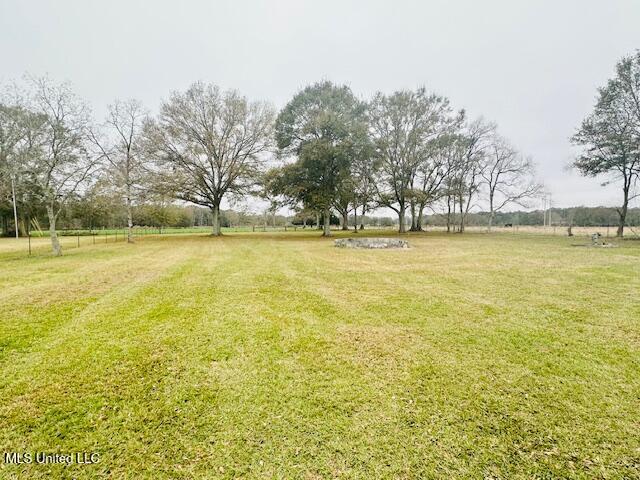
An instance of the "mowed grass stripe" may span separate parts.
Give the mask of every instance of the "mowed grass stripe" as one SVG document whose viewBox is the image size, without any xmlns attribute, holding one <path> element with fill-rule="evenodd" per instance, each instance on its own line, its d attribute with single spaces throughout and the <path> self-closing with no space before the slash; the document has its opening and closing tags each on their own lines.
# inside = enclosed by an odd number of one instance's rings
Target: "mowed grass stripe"
<svg viewBox="0 0 640 480">
<path fill-rule="evenodd" d="M 358 264 L 350 276 L 348 269 L 335 275 L 337 281 L 330 284 L 334 294 L 349 297 L 349 292 L 358 292 L 353 298 L 342 299 L 344 304 L 358 305 L 358 297 L 367 292 L 367 284 L 379 288 L 382 280 L 393 286 L 394 295 L 376 303 L 358 318 L 366 318 L 369 312 L 373 324 L 362 328 L 361 336 L 367 339 L 367 332 L 374 331 L 380 317 L 386 322 L 409 322 L 420 326 L 423 344 L 434 332 L 447 339 L 433 346 L 431 364 L 446 365 L 447 353 L 453 357 L 449 364 L 462 366 L 461 370 L 445 371 L 434 377 L 439 384 L 452 377 L 469 385 L 459 390 L 478 398 L 491 394 L 493 390 L 474 392 L 479 378 L 491 383 L 504 377 L 507 387 L 523 382 L 523 392 L 555 402 L 558 394 L 566 396 L 566 405 L 552 404 L 533 406 L 532 412 L 545 412 L 560 405 L 565 415 L 557 415 L 554 419 L 571 445 L 577 415 L 581 416 L 579 423 L 593 427 L 580 432 L 587 445 L 594 432 L 596 440 L 589 447 L 607 453 L 606 437 L 626 418 L 630 418 L 638 405 L 632 394 L 638 383 L 625 374 L 638 371 L 637 343 L 625 348 L 611 348 L 611 334 L 602 337 L 598 335 L 612 328 L 607 322 L 597 324 L 598 331 L 581 326 L 587 319 L 602 317 L 599 312 L 608 312 L 607 317 L 622 317 L 634 307 L 625 302 L 619 305 L 610 305 L 605 302 L 593 304 L 593 296 L 587 289 L 583 298 L 576 298 L 575 307 L 541 315 L 534 307 L 540 303 L 552 306 L 567 300 L 567 291 L 576 295 L 571 283 L 591 274 L 591 267 L 572 268 L 571 261 L 559 268 L 568 255 L 579 265 L 581 257 L 574 254 L 568 245 L 551 252 L 542 252 L 554 268 L 543 271 L 519 267 L 518 257 L 531 255 L 531 244 L 521 251 L 514 250 L 517 240 L 509 240 L 499 247 L 510 252 L 497 269 L 493 263 L 479 264 L 472 272 L 473 277 L 489 270 L 493 275 L 490 282 L 468 282 L 469 278 L 448 278 L 442 275 L 429 276 L 430 263 L 439 257 L 425 254 L 423 260 L 413 257 L 415 270 L 425 269 L 422 282 L 404 274 L 385 272 L 385 280 L 373 278 Z M 518 469 L 519 464 L 515 454 L 524 455 L 527 449 L 517 443 L 505 442 L 503 446 L 510 447 L 504 458 Z M 631 290 L 637 283 L 637 265 L 619 262 Z M 606 423 L 592 421 L 590 409 L 595 405 L 610 417 Z M 440 304 L 449 297 L 448 308 L 439 308 L 430 316 L 429 305 L 435 296 Z M 530 414 L 527 428 L 534 429 L 544 418 Z M 447 283 L 463 283 L 467 286 L 456 294 Z M 476 420 L 479 425 L 486 421 L 487 412 L 482 407 Z M 483 437 L 473 430 L 468 433 L 472 445 Z M 636 439 L 635 432 L 638 424 L 630 424 L 626 434 Z M 557 393 L 552 391 L 557 380 L 568 385 Z M 605 282 L 608 290 L 619 293 L 619 284 Z M 443 412 L 451 402 L 460 406 L 449 394 L 448 401 L 438 407 Z M 372 355 L 366 364 L 372 370 L 379 355 Z M 636 457 L 631 448 L 631 456 L 619 461 L 634 464 Z M 624 344 L 629 339 L 614 330 L 616 339 Z M 441 321 L 443 311 L 456 314 L 445 322 Z M 501 284 L 501 276 L 512 271 L 509 282 Z M 541 472 L 549 467 L 547 457 L 543 455 Z M 523 288 L 529 281 L 539 286 L 529 290 Z M 344 266 L 350 263 L 336 256 L 336 263 Z M 620 402 L 618 396 L 621 391 L 630 402 Z M 405 312 L 420 312 L 422 319 L 416 318 Z M 499 255 L 481 252 L 493 261 Z M 522 431 L 523 437 L 531 437 L 534 432 Z M 455 445 L 447 445 L 446 452 L 455 451 Z M 550 295 L 546 283 L 556 287 Z M 432 399 L 434 390 L 429 388 L 426 395 Z M 503 395 L 500 385 L 495 384 L 498 395 Z M 498 375 L 487 376 L 487 372 L 497 371 Z M 384 342 L 377 338 L 374 347 Z M 613 454 L 607 461 L 618 460 Z M 382 338 L 388 343 L 391 334 Z M 488 444 L 486 451 L 496 450 Z M 563 454 L 571 458 L 570 450 Z M 357 255 L 368 256 L 368 251 Z M 592 348 L 584 349 L 587 342 Z M 523 398 L 516 396 L 515 403 Z M 387 260 L 387 266 L 395 263 Z"/>
<path fill-rule="evenodd" d="M 22 353 L 37 344 L 47 345 L 51 338 L 66 336 L 63 330 L 69 321 L 80 316 L 95 302 L 109 302 L 155 279 L 184 259 L 185 249 L 163 252 L 160 245 L 137 252 L 129 245 L 117 245 L 105 251 L 96 249 L 72 252 L 63 258 L 24 259 L 20 262 L 10 263 L 5 270 L 0 291 L 0 317 L 4 319 L 0 324 L 0 361 L 16 361 L 15 355 L 9 360 L 2 359 L 12 353 Z M 137 256 L 132 263 L 132 255 Z M 160 255 L 164 260 L 158 262 Z"/>
</svg>

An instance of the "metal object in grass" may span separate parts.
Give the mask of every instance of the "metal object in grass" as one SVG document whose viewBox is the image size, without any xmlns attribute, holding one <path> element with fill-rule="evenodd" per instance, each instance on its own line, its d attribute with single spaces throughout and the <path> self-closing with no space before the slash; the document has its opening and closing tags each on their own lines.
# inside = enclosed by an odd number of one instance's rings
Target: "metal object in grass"
<svg viewBox="0 0 640 480">
<path fill-rule="evenodd" d="M 577 247 L 586 247 L 607 248 L 614 248 L 618 246 L 616 244 L 608 243 L 601 239 L 603 235 L 597 232 L 590 235 L 591 243 L 589 244 L 572 244 L 572 246 Z"/>
<path fill-rule="evenodd" d="M 591 238 L 592 244 L 590 245 L 594 247 L 611 248 L 618 246 L 601 240 L 602 235 L 598 232 L 591 235 Z"/>
</svg>

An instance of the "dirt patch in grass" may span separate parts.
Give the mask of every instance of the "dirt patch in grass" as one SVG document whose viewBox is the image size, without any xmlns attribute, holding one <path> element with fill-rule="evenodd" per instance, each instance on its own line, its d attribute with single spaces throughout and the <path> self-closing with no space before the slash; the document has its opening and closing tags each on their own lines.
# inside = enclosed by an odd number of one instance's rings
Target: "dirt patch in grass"
<svg viewBox="0 0 640 480">
<path fill-rule="evenodd" d="M 347 358 L 356 366 L 365 369 L 382 369 L 397 368 L 408 363 L 418 350 L 424 348 L 423 339 L 414 329 L 401 326 L 394 326 L 354 325 L 339 325 L 336 330 L 335 341 L 335 351 Z"/>
</svg>

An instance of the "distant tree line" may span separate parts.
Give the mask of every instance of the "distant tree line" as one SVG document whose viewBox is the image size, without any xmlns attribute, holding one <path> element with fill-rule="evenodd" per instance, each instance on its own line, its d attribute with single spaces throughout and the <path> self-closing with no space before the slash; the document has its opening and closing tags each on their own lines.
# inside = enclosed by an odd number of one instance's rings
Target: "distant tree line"
<svg viewBox="0 0 640 480">
<path fill-rule="evenodd" d="M 423 230 L 426 215 L 440 212 L 448 231 L 462 232 L 481 206 L 487 210 L 485 226 L 504 223 L 503 211 L 521 206 L 542 193 L 542 186 L 536 181 L 533 162 L 498 133 L 496 125 L 481 118 L 470 119 L 464 110 L 455 111 L 446 97 L 428 92 L 425 88 L 376 94 L 368 100 L 358 99 L 347 86 L 324 81 L 310 85 L 299 91 L 279 113 L 267 102 L 251 101 L 234 90 L 224 91 L 213 85 L 197 82 L 183 92 L 172 92 L 153 116 L 137 100 L 115 101 L 102 121 L 95 121 L 87 104 L 65 83 L 57 83 L 48 78 L 27 77 L 21 85 L 3 90 L 0 100 L 0 216 L 4 233 L 43 224 L 48 228 L 54 255 L 63 253 L 57 237 L 58 228 L 79 219 L 82 226 L 94 227 L 122 221 L 128 230 L 128 242 L 133 242 L 134 224 L 210 224 L 213 235 L 220 235 L 225 219 L 222 204 L 239 205 L 249 197 L 260 198 L 269 205 L 263 215 L 274 220 L 283 206 L 293 210 L 302 224 L 322 227 L 323 235 L 331 235 L 331 223 L 339 222 L 342 228 L 364 229 L 364 218 L 381 208 L 394 212 L 399 232 Z M 638 178 L 640 117 L 640 55 L 624 58 L 617 67 L 617 76 L 602 89 L 594 113 L 586 119 L 572 140 L 585 148 L 574 165 L 586 175 L 608 174 L 623 184 L 624 202 L 618 212 L 618 235 L 622 235 Z M 191 205 L 191 211 L 179 205 Z"/>
<path fill-rule="evenodd" d="M 613 207 L 573 207 L 569 208 L 553 208 L 546 210 L 500 212 L 495 215 L 494 224 L 501 226 L 541 226 L 545 225 L 556 226 L 605 227 L 609 226 L 617 227 L 619 220 L 618 210 Z M 468 215 L 467 224 L 471 226 L 478 226 L 487 227 L 489 220 L 489 212 L 473 212 Z M 633 226 L 640 226 L 640 208 L 630 208 L 627 213 L 626 224 Z M 427 225 L 446 226 L 447 220 L 444 214 L 432 214 L 427 219 Z"/>
<path fill-rule="evenodd" d="M 501 227 L 508 226 L 572 226 L 595 227 L 617 226 L 619 218 L 618 210 L 613 207 L 573 207 L 544 210 L 498 212 L 494 214 L 493 224 Z M 72 199 L 57 221 L 58 228 L 62 230 L 92 230 L 126 228 L 128 217 L 125 204 L 112 196 L 83 196 Z M 209 208 L 169 203 L 144 203 L 134 205 L 132 211 L 133 224 L 140 227 L 166 228 L 213 227 L 213 217 Z M 220 211 L 220 227 L 276 227 L 293 226 L 322 229 L 322 224 L 312 215 L 301 212 L 290 215 L 284 215 L 268 210 L 259 213 L 230 209 Z M 398 227 L 398 218 L 370 214 L 363 216 L 350 214 L 347 221 L 351 225 L 362 225 L 370 227 Z M 0 228 L 4 234 L 13 233 L 14 226 L 10 204 L 5 203 L 0 211 Z M 468 213 L 466 221 L 467 226 L 488 228 L 490 213 L 486 211 Z M 447 213 L 431 213 L 423 217 L 423 227 L 435 226 L 447 227 Z M 26 217 L 20 219 L 19 228 L 24 236 L 28 230 L 39 230 L 42 214 L 30 215 L 31 226 L 25 224 Z M 640 227 L 640 208 L 628 208 L 627 225 Z M 342 218 L 331 214 L 330 225 L 342 225 Z"/>
</svg>

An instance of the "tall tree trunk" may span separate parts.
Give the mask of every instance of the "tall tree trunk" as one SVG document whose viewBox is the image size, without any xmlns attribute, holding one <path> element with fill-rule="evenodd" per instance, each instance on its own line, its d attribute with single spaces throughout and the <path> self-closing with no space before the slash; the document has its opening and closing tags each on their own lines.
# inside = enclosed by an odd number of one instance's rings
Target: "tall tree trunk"
<svg viewBox="0 0 640 480">
<path fill-rule="evenodd" d="M 465 223 L 465 219 L 464 204 L 462 196 L 460 196 L 458 200 L 459 207 L 460 213 L 459 233 L 464 233 Z"/>
<path fill-rule="evenodd" d="M 489 194 L 489 203 L 490 211 L 488 227 L 488 232 L 491 232 L 495 213 L 494 210 L 494 192 L 491 188 Z"/>
<path fill-rule="evenodd" d="M 405 216 L 405 208 L 401 207 L 398 212 L 399 222 L 399 233 L 406 233 Z"/>
<path fill-rule="evenodd" d="M 323 236 L 331 236 L 330 221 L 330 210 L 327 206 L 324 210 L 324 219 L 323 232 Z"/>
<path fill-rule="evenodd" d="M 49 222 L 49 230 L 52 248 L 53 254 L 56 256 L 62 256 L 62 249 L 57 235 L 56 226 L 56 216 L 52 206 L 48 205 L 46 209 Z"/>
<path fill-rule="evenodd" d="M 18 225 L 17 206 L 16 202 L 15 185 L 15 180 L 13 175 L 11 175 L 12 200 L 13 206 L 14 221 L 15 231 L 15 236 L 17 240 L 19 237 L 19 229 Z"/>
<path fill-rule="evenodd" d="M 316 220 L 316 229 L 319 230 L 321 229 L 320 222 L 320 214 L 319 212 L 315 212 Z"/>
<path fill-rule="evenodd" d="M 451 229 L 451 195 L 447 195 L 447 210 L 446 225 L 446 229 L 447 233 L 450 233 Z"/>
<path fill-rule="evenodd" d="M 215 236 L 220 236 L 221 234 L 220 217 L 220 203 L 215 203 L 212 207 L 213 220 L 213 224 L 212 235 Z"/>
<path fill-rule="evenodd" d="M 422 226 L 424 207 L 425 209 L 425 205 L 424 203 L 420 203 L 418 207 L 416 225 L 416 231 L 423 231 L 423 224 Z"/>
<path fill-rule="evenodd" d="M 410 203 L 410 208 L 411 222 L 410 231 L 417 231 L 417 220 L 416 205 L 414 200 L 413 199 Z"/>
<path fill-rule="evenodd" d="M 358 228 L 357 219 L 358 221 L 357 214 L 357 205 L 354 205 L 354 232 L 357 233 L 358 233 Z"/>
<path fill-rule="evenodd" d="M 366 205 L 363 205 L 361 220 L 360 230 L 364 230 L 364 219 L 366 212 Z"/>
<path fill-rule="evenodd" d="M 619 223 L 616 234 L 617 237 L 623 237 L 624 232 L 624 228 L 626 221 L 627 209 L 628 211 L 629 193 L 630 186 L 626 182 L 623 188 L 624 196 L 622 208 L 617 210 L 619 217 Z"/>
<path fill-rule="evenodd" d="M 348 230 L 348 211 L 346 208 L 345 210 L 341 212 L 342 218 L 342 225 L 341 229 L 344 231 Z"/>
<path fill-rule="evenodd" d="M 456 203 L 456 198 L 454 195 L 452 205 L 452 227 L 454 234 L 456 230 L 455 220 L 456 222 L 456 207 L 457 201 Z"/>
<path fill-rule="evenodd" d="M 130 185 L 127 185 L 126 199 L 127 221 L 127 243 L 134 243 L 133 236 L 133 227 L 132 210 L 131 189 Z"/>
</svg>

